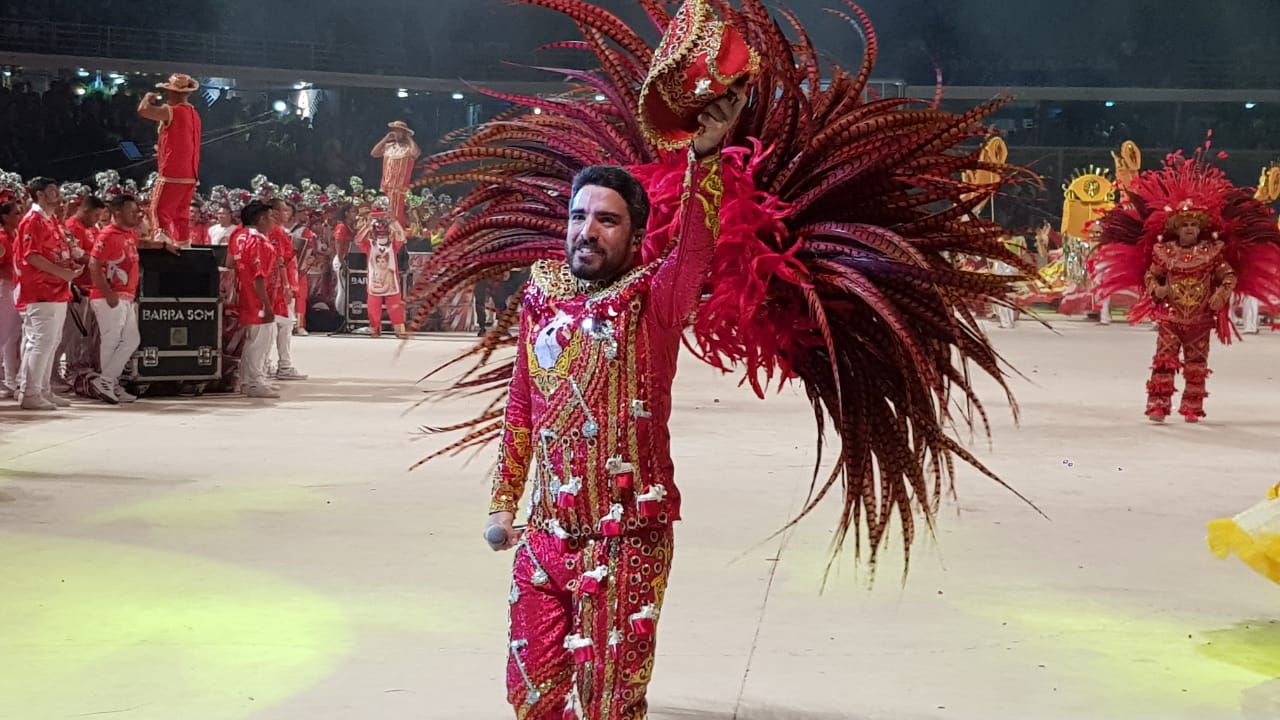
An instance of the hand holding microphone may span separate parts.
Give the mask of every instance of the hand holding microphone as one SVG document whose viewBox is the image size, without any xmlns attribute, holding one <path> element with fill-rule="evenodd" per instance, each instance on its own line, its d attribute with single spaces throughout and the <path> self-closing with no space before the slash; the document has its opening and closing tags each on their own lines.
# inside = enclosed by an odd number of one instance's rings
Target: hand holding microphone
<svg viewBox="0 0 1280 720">
<path fill-rule="evenodd" d="M 485 541 L 495 552 L 510 549 L 518 543 L 523 533 L 523 528 L 517 528 L 513 525 L 514 519 L 514 513 L 508 512 L 498 512 L 491 515 L 485 529 L 484 534 Z"/>
</svg>

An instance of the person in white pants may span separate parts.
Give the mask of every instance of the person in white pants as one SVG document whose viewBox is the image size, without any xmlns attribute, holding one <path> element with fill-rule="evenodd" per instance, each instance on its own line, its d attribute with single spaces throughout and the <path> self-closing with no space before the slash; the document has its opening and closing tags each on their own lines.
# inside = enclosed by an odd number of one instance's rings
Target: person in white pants
<svg viewBox="0 0 1280 720">
<path fill-rule="evenodd" d="M 13 266 L 14 254 L 14 244 L 17 238 L 18 226 L 24 211 L 21 202 L 4 189 L 0 189 L 0 398 L 13 398 L 17 396 L 20 361 L 20 349 L 22 341 L 22 319 L 16 307 L 16 286 Z"/>
<path fill-rule="evenodd" d="M 100 399 L 110 404 L 129 403 L 138 399 L 120 386 L 120 379 L 130 359 L 140 343 L 137 308 L 135 301 L 139 276 L 138 239 L 136 229 L 143 215 L 135 197 L 122 195 L 112 199 L 110 206 L 112 222 L 98 234 L 90 254 L 89 268 L 93 284 L 90 293 L 90 306 L 97 320 L 100 340 L 99 365 L 101 372 L 90 383 Z"/>
<path fill-rule="evenodd" d="M 1242 332 L 1246 334 L 1259 334 L 1260 303 L 1257 298 L 1249 296 L 1243 296 L 1240 305 L 1243 323 L 1243 328 Z"/>
<path fill-rule="evenodd" d="M 267 277 L 278 270 L 275 250 L 268 237 L 274 224 L 269 208 L 261 202 L 252 201 L 241 212 L 242 224 L 247 231 L 235 249 L 234 259 L 239 303 L 239 320 L 244 330 L 245 335 L 240 361 L 240 385 L 243 395 L 256 398 L 278 398 L 279 396 L 269 385 L 266 374 L 266 364 L 271 345 L 276 317 L 267 287 Z"/>
<path fill-rule="evenodd" d="M 273 336 L 278 358 L 275 379 L 284 381 L 305 380 L 308 376 L 299 372 L 293 363 L 291 353 L 291 341 L 297 321 L 296 306 L 293 295 L 297 284 L 294 280 L 298 273 L 298 266 L 292 238 L 286 229 L 291 224 L 295 210 L 293 204 L 282 198 L 275 198 L 271 204 L 272 218 L 275 225 L 268 236 L 276 253 L 277 272 L 267 279 L 269 293 L 275 305 L 275 324 Z M 269 370 L 264 361 L 264 372 L 270 374 Z"/>
<path fill-rule="evenodd" d="M 34 204 L 19 224 L 15 265 L 18 277 L 17 307 L 22 314 L 24 332 L 21 363 L 19 373 L 19 396 L 22 410 L 49 410 L 70 406 L 70 402 L 53 394 L 50 378 L 71 294 L 69 283 L 83 271 L 84 265 L 74 264 L 59 216 L 64 201 L 57 184 L 48 178 L 35 178 L 27 185 Z"/>
</svg>

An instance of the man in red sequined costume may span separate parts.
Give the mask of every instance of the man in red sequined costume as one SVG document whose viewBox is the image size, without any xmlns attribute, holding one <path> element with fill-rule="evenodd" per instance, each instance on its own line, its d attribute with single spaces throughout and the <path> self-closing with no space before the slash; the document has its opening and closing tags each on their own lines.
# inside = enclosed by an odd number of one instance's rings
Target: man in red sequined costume
<svg viewBox="0 0 1280 720">
<path fill-rule="evenodd" d="M 507 532 L 506 548 L 516 548 L 510 603 L 508 698 L 521 719 L 576 717 L 631 720 L 645 717 L 645 692 L 653 670 L 655 626 L 672 560 L 672 523 L 680 518 L 680 496 L 674 483 L 669 434 L 670 395 L 683 328 L 697 304 L 715 247 L 721 191 L 719 147 L 741 110 L 745 91 L 738 85 L 698 117 L 703 130 L 690 147 L 678 243 L 664 260 L 641 265 L 640 254 L 649 212 L 648 195 L 637 180 L 621 168 L 597 166 L 582 170 L 574 183 L 566 244 L 567 262 L 536 263 L 523 302 L 519 346 L 488 523 Z M 530 467 L 535 469 L 528 531 L 520 534 L 512 525 Z"/>
<path fill-rule="evenodd" d="M 1166 221 L 1165 229 L 1176 236 L 1159 243 L 1152 249 L 1152 263 L 1144 278 L 1145 288 L 1155 301 L 1158 329 L 1157 348 L 1148 385 L 1147 417 L 1154 422 L 1162 422 L 1171 413 L 1175 374 L 1181 369 L 1185 381 L 1179 413 L 1192 424 L 1204 416 L 1203 403 L 1206 396 L 1205 383 L 1210 372 L 1207 364 L 1211 335 L 1217 324 L 1220 311 L 1229 304 L 1237 282 L 1236 272 L 1224 258 L 1224 243 L 1207 233 L 1210 218 L 1205 211 L 1186 203 Z"/>
</svg>

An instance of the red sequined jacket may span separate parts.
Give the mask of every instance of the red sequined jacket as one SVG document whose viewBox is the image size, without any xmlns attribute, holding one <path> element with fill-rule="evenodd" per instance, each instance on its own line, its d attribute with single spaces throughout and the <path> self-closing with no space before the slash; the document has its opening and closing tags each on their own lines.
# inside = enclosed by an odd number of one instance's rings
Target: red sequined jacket
<svg viewBox="0 0 1280 720">
<path fill-rule="evenodd" d="M 1183 248 L 1172 242 L 1160 243 L 1153 248 L 1152 264 L 1145 277 L 1146 290 L 1151 293 L 1160 285 L 1168 285 L 1168 294 L 1161 304 L 1156 319 L 1180 325 L 1214 325 L 1219 310 L 1210 306 L 1215 294 L 1221 293 L 1224 306 L 1236 285 L 1236 274 L 1223 257 L 1224 242 L 1215 240 L 1201 243 L 1189 248 Z"/>
<path fill-rule="evenodd" d="M 537 262 L 523 298 L 519 348 L 505 416 L 501 456 L 496 472 L 490 512 L 516 511 L 531 467 L 534 475 L 529 500 L 530 526 L 574 538 L 610 535 L 679 519 L 680 496 L 675 486 L 668 425 L 672 387 L 683 330 L 698 304 L 719 229 L 718 216 L 723 189 L 719 154 L 700 160 L 690 157 L 681 209 L 679 240 L 665 257 L 635 269 L 606 287 L 578 281 L 563 261 Z"/>
</svg>

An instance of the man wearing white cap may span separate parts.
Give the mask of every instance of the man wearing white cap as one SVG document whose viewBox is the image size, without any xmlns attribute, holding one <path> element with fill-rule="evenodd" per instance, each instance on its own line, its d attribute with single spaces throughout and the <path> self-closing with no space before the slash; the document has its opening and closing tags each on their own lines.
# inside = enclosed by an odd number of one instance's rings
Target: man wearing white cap
<svg viewBox="0 0 1280 720">
<path fill-rule="evenodd" d="M 383 159 L 383 169 L 380 189 L 390 200 L 390 214 L 404 227 L 408 227 L 405 205 L 414 164 L 421 151 L 413 139 L 414 131 L 401 121 L 394 121 L 388 124 L 390 131 L 371 151 L 372 157 Z"/>
<path fill-rule="evenodd" d="M 152 92 L 145 95 L 137 109 L 139 116 L 159 123 L 159 137 L 157 148 L 158 177 L 153 190 L 149 216 L 152 240 L 170 247 L 190 245 L 190 205 L 197 186 L 201 146 L 202 122 L 194 107 L 187 101 L 200 85 L 190 76 L 178 73 L 156 87 L 167 92 L 163 103 L 159 94 Z"/>
</svg>

